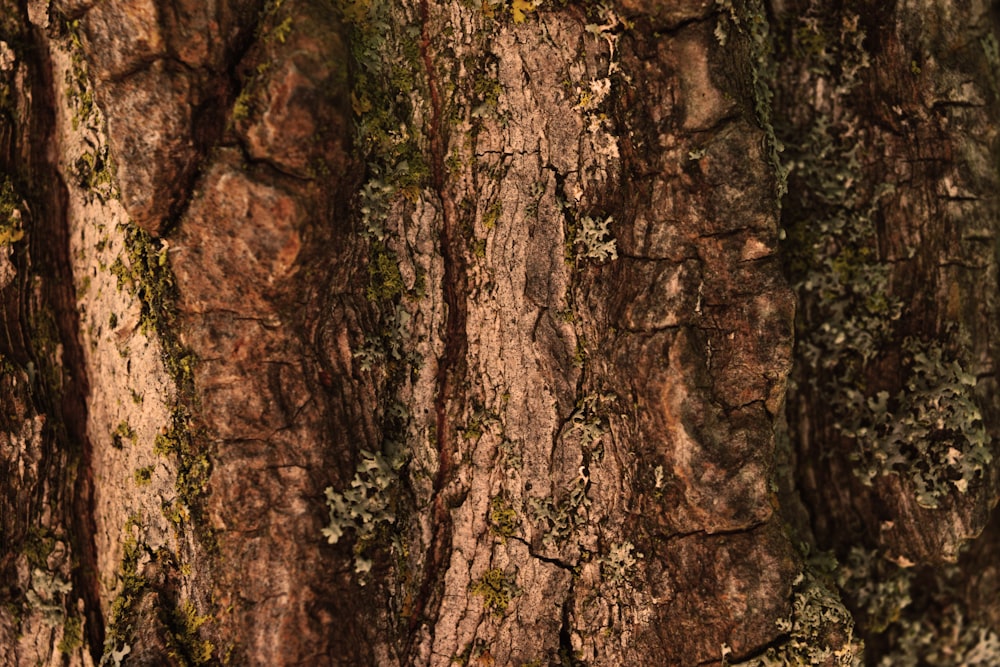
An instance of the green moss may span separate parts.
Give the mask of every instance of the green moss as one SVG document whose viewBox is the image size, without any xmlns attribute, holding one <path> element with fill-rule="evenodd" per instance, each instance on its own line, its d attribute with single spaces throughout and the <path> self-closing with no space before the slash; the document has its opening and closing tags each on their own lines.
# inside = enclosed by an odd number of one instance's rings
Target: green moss
<svg viewBox="0 0 1000 667">
<path fill-rule="evenodd" d="M 182 503 L 175 501 L 164 501 L 161 506 L 161 512 L 163 517 L 173 526 L 175 530 L 178 530 L 190 521 L 190 514 L 187 509 Z"/>
<path fill-rule="evenodd" d="M 293 20 L 292 16 L 287 16 L 282 21 L 282 22 L 275 26 L 270 34 L 273 39 L 282 44 L 284 44 L 291 32 L 293 27 Z"/>
<path fill-rule="evenodd" d="M 489 518 L 490 530 L 495 534 L 501 537 L 505 540 L 515 535 L 520 525 L 520 521 L 516 512 L 506 499 L 501 496 L 496 496 L 491 501 Z"/>
<path fill-rule="evenodd" d="M 472 239 L 471 246 L 472 253 L 474 257 L 481 259 L 485 258 L 486 254 L 486 248 L 487 244 L 485 239 Z"/>
<path fill-rule="evenodd" d="M 244 87 L 235 100 L 232 109 L 232 121 L 237 122 L 245 120 L 250 117 L 250 111 L 252 100 L 252 93 L 249 87 Z"/>
<path fill-rule="evenodd" d="M 84 152 L 73 164 L 71 170 L 79 187 L 89 192 L 103 202 L 119 197 L 116 167 L 110 155 L 110 151 L 105 144 L 90 151 Z"/>
<path fill-rule="evenodd" d="M 18 195 L 13 183 L 8 176 L 4 175 L 3 179 L 0 183 L 0 247 L 6 246 L 21 240 L 24 236 L 24 231 L 22 226 L 21 199 Z"/>
<path fill-rule="evenodd" d="M 506 574 L 502 569 L 489 569 L 478 579 L 470 585 L 469 590 L 473 595 L 482 598 L 483 604 L 487 611 L 496 616 L 501 616 L 505 613 L 510 602 L 518 593 L 513 576 Z"/>
<path fill-rule="evenodd" d="M 194 436 L 190 427 L 190 404 L 194 399 L 194 382 L 195 356 L 180 343 L 177 334 L 176 287 L 173 275 L 169 267 L 168 247 L 133 224 L 118 227 L 125 237 L 125 253 L 111 265 L 110 270 L 118 279 L 119 288 L 126 290 L 141 302 L 140 331 L 148 336 L 155 332 L 161 341 L 164 366 L 177 388 L 175 402 L 171 409 L 171 422 L 155 439 L 153 451 L 161 456 L 176 456 L 178 473 L 175 485 L 179 498 L 190 511 L 202 538 L 210 545 L 214 543 L 210 529 L 204 525 L 197 507 L 210 471 L 210 463 L 207 452 L 196 449 Z"/>
<path fill-rule="evenodd" d="M 464 166 L 464 164 L 461 153 L 457 151 L 452 151 L 447 157 L 445 166 L 449 175 L 454 176 L 460 174 Z"/>
<path fill-rule="evenodd" d="M 498 221 L 502 213 L 502 203 L 498 200 L 494 200 L 489 206 L 483 216 L 483 225 L 485 229 L 489 230 L 494 228 Z"/>
<path fill-rule="evenodd" d="M 140 330 L 145 336 L 155 332 L 161 339 L 164 353 L 163 360 L 168 372 L 184 396 L 190 396 L 194 358 L 179 342 L 177 335 L 176 288 L 174 277 L 169 267 L 168 248 L 161 240 L 154 238 L 131 222 L 125 225 L 119 225 L 119 230 L 124 236 L 125 255 L 115 259 L 110 268 L 111 273 L 116 276 L 119 289 L 124 289 L 141 302 Z"/>
<path fill-rule="evenodd" d="M 186 410 L 180 406 L 175 406 L 171 418 L 171 424 L 155 437 L 154 450 L 157 455 L 174 457 L 177 465 L 177 477 L 174 485 L 180 501 L 192 512 L 194 517 L 200 519 L 200 513 L 197 509 L 211 470 L 211 464 L 206 453 L 196 448 L 195 439 L 190 426 L 190 418 Z"/>
<path fill-rule="evenodd" d="M 370 300 L 375 302 L 395 300 L 405 292 L 405 287 L 399 269 L 398 261 L 392 252 L 379 243 L 375 241 L 371 259 L 368 266 L 369 280 L 369 285 L 367 289 L 367 295 Z"/>
<path fill-rule="evenodd" d="M 135 470 L 133 475 L 136 486 L 141 487 L 149 485 L 151 482 L 152 476 L 155 466 L 144 466 Z"/>
<path fill-rule="evenodd" d="M 68 655 L 72 653 L 82 646 L 83 641 L 82 632 L 82 624 L 81 620 L 78 616 L 72 615 L 66 618 L 63 625 L 63 636 L 57 646 L 57 650 Z"/>
<path fill-rule="evenodd" d="M 211 662 L 214 648 L 213 643 L 200 639 L 199 630 L 211 617 L 206 615 L 199 615 L 196 606 L 190 601 L 186 601 L 172 610 L 170 623 L 172 640 L 168 649 L 171 656 L 182 660 L 191 665 L 203 665 Z"/>
<path fill-rule="evenodd" d="M 133 533 L 133 529 L 137 529 L 141 537 L 142 531 L 142 524 L 140 516 L 132 515 L 123 527 L 122 555 L 117 574 L 117 584 L 118 592 L 111 603 L 106 630 L 104 652 L 105 656 L 110 656 L 114 653 L 122 655 L 128 652 L 128 644 L 135 607 L 148 585 L 146 581 L 138 572 L 139 561 L 144 552 L 140 539 Z"/>
<path fill-rule="evenodd" d="M 55 548 L 56 538 L 48 529 L 37 526 L 31 526 L 28 530 L 23 544 L 22 551 L 26 557 L 30 566 L 34 569 L 48 570 L 48 558 Z"/>
<path fill-rule="evenodd" d="M 479 77 L 474 84 L 473 91 L 476 99 L 479 103 L 488 107 L 494 109 L 498 106 L 500 97 L 504 91 L 502 85 L 498 79 L 494 77 Z"/>
<path fill-rule="evenodd" d="M 135 445 L 137 441 L 137 435 L 134 430 L 127 422 L 123 420 L 116 427 L 112 434 L 112 445 L 117 449 L 122 449 L 126 439 L 130 444 Z"/>
<path fill-rule="evenodd" d="M 84 47 L 79 34 L 80 28 L 80 20 L 72 20 L 64 23 L 63 28 L 68 37 L 71 65 L 65 77 L 66 95 L 74 112 L 71 121 L 73 130 L 79 129 L 80 125 L 91 121 L 96 114 L 96 104 L 84 56 Z"/>
</svg>

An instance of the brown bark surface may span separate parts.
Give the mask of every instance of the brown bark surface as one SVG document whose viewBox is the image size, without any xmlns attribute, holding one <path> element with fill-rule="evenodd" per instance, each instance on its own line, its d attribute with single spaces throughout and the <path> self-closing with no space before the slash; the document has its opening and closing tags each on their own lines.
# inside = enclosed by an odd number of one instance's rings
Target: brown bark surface
<svg viewBox="0 0 1000 667">
<path fill-rule="evenodd" d="M 999 660 L 995 506 L 998 498 L 997 289 L 1000 153 L 994 120 L 1000 110 L 1000 15 L 990 3 L 749 1 L 317 0 L 0 0 L 0 291 L 4 332 L 0 337 L 0 664 L 575 665 L 993 664 Z"/>
</svg>

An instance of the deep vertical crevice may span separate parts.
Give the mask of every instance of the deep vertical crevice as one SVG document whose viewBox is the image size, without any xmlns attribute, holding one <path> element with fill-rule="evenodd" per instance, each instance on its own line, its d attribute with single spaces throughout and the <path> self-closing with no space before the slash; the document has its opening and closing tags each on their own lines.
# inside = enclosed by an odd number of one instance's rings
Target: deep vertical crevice
<svg viewBox="0 0 1000 667">
<path fill-rule="evenodd" d="M 77 564 L 72 571 L 73 599 L 83 599 L 88 644 L 95 662 L 100 661 L 104 640 L 104 620 L 101 612 L 95 540 L 92 447 L 87 434 L 87 403 L 89 387 L 83 350 L 78 335 L 80 325 L 70 255 L 67 217 L 68 193 L 54 160 L 56 142 L 53 67 L 47 41 L 36 26 L 32 26 L 28 60 L 32 110 L 28 135 L 33 143 L 20 153 L 24 159 L 34 207 L 29 249 L 34 274 L 42 279 L 41 307 L 49 310 L 62 351 L 61 359 L 36 359 L 37 364 L 61 364 L 61 373 L 51 375 L 60 380 L 45 387 L 50 415 L 54 417 L 55 446 L 63 450 L 67 463 L 64 482 L 73 499 L 62 507 L 67 514 L 64 518 Z M 37 324 L 40 313 L 30 312 L 32 325 Z"/>
<path fill-rule="evenodd" d="M 465 300 L 467 289 L 461 234 L 457 223 L 455 206 L 447 187 L 445 160 L 447 140 L 442 121 L 442 101 L 433 57 L 430 51 L 432 38 L 428 0 L 421 0 L 419 8 L 421 29 L 419 49 L 425 70 L 431 111 L 428 133 L 430 147 L 432 188 L 441 203 L 441 226 L 439 238 L 439 248 L 443 261 L 442 291 L 447 313 L 444 336 L 444 352 L 439 360 L 436 380 L 437 390 L 434 407 L 438 457 L 438 468 L 434 478 L 432 507 L 434 528 L 423 580 L 410 624 L 411 640 L 413 632 L 425 618 L 436 597 L 435 590 L 451 550 L 451 520 L 449 503 L 443 492 L 454 470 L 451 447 L 454 441 L 451 417 L 461 412 L 459 385 L 463 375 L 467 348 L 466 331 L 467 310 Z"/>
</svg>

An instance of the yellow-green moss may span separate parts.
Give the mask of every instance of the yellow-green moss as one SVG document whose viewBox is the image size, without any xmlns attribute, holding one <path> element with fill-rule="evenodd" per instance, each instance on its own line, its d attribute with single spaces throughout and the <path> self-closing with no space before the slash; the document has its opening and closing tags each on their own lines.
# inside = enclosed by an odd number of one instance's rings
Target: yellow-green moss
<svg viewBox="0 0 1000 667">
<path fill-rule="evenodd" d="M 122 555 L 117 574 L 117 593 L 111 604 L 106 630 L 104 652 L 106 656 L 125 650 L 129 642 L 130 625 L 135 607 L 147 587 L 147 582 L 138 572 L 138 564 L 144 548 L 140 541 L 142 532 L 142 520 L 138 515 L 132 515 L 123 526 Z M 139 536 L 134 534 L 134 530 L 139 531 Z"/>
<path fill-rule="evenodd" d="M 66 616 L 63 626 L 63 636 L 57 646 L 58 651 L 67 654 L 71 654 L 82 645 L 82 623 L 80 618 L 74 615 Z"/>
<path fill-rule="evenodd" d="M 197 665 L 207 664 L 212 660 L 213 644 L 200 638 L 199 630 L 211 617 L 207 615 L 199 615 L 196 606 L 190 601 L 186 601 L 172 610 L 171 619 L 171 630 L 172 638 L 171 645 L 168 650 L 171 656 L 183 660 L 188 664 Z"/>
<path fill-rule="evenodd" d="M 471 584 L 469 590 L 474 595 L 482 598 L 484 606 L 491 614 L 501 616 L 505 613 L 511 600 L 518 593 L 513 576 L 506 574 L 503 570 L 495 568 L 486 571 L 481 577 Z"/>
<path fill-rule="evenodd" d="M 399 270 L 398 261 L 392 252 L 379 243 L 374 243 L 373 252 L 368 268 L 370 278 L 367 293 L 369 299 L 376 302 L 383 301 L 391 301 L 402 295 L 406 290 Z"/>
<path fill-rule="evenodd" d="M 133 476 L 136 486 L 140 487 L 149 485 L 151 482 L 152 474 L 155 468 L 154 466 L 146 466 L 135 469 Z"/>
<path fill-rule="evenodd" d="M 20 241 L 24 236 L 24 231 L 22 227 L 21 200 L 12 182 L 9 177 L 5 176 L 0 184 L 0 247 Z"/>
<path fill-rule="evenodd" d="M 490 528 L 492 532 L 506 540 L 516 534 L 520 521 L 516 512 L 506 499 L 501 496 L 495 496 L 491 501 L 489 518 Z"/>
<path fill-rule="evenodd" d="M 125 442 L 127 441 L 134 446 L 137 441 L 137 435 L 132 427 L 127 422 L 123 420 L 116 427 L 112 433 L 112 445 L 117 449 L 122 449 Z"/>
</svg>

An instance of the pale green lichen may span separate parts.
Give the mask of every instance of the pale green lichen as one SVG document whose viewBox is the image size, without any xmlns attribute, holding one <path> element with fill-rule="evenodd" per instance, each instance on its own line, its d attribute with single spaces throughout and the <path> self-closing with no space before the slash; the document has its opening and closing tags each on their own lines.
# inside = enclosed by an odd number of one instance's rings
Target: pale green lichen
<svg viewBox="0 0 1000 667">
<path fill-rule="evenodd" d="M 765 133 L 767 142 L 768 158 L 776 178 L 776 200 L 779 206 L 787 190 L 787 166 L 782 162 L 780 155 L 784 148 L 776 135 L 773 122 L 772 104 L 774 95 L 771 85 L 776 76 L 769 22 L 763 3 L 759 0 L 716 0 L 716 6 L 719 12 L 714 35 L 722 47 L 737 38 L 744 40 L 749 51 L 749 79 L 746 83 L 753 98 L 754 110 L 758 123 Z"/>
<path fill-rule="evenodd" d="M 583 464 L 570 484 L 554 497 L 529 497 L 526 504 L 530 517 L 543 528 L 543 544 L 551 547 L 564 543 L 577 531 L 588 523 L 587 511 L 591 504 L 588 494 L 590 487 L 589 465 L 600 460 L 604 452 L 603 438 L 610 432 L 604 414 L 605 406 L 616 399 L 614 395 L 594 392 L 582 397 L 560 433 L 560 439 L 579 448 Z"/>
<path fill-rule="evenodd" d="M 31 586 L 25 597 L 31 609 L 42 614 L 48 624 L 55 626 L 65 623 L 65 598 L 72 590 L 72 584 L 68 581 L 64 580 L 59 573 L 40 568 L 36 568 L 31 571 Z"/>
<path fill-rule="evenodd" d="M 355 571 L 360 574 L 368 573 L 373 563 L 362 555 L 364 548 L 372 540 L 381 524 L 395 524 L 396 518 L 392 488 L 398 481 L 398 473 L 404 462 L 401 456 L 394 457 L 362 450 L 362 458 L 357 467 L 357 471 L 348 488 L 339 493 L 332 487 L 328 487 L 325 492 L 329 513 L 329 524 L 321 531 L 330 544 L 337 544 L 348 530 L 353 531 L 356 537 L 355 562 Z"/>
<path fill-rule="evenodd" d="M 933 509 L 953 489 L 965 494 L 974 480 L 981 477 L 992 458 L 989 446 L 991 440 L 974 396 L 977 378 L 964 370 L 958 361 L 947 357 L 939 346 L 925 344 L 909 339 L 902 345 L 908 361 L 908 375 L 905 387 L 893 397 L 883 390 L 866 399 L 860 392 L 847 388 L 846 395 L 851 402 L 853 422 L 841 430 L 856 440 L 859 448 L 854 457 L 859 464 L 854 471 L 869 483 L 879 474 L 900 474 L 911 482 L 918 504 Z"/>
<path fill-rule="evenodd" d="M 893 651 L 881 658 L 878 667 L 994 667 L 1000 663 L 1000 638 L 995 629 L 967 619 L 957 607 L 951 607 L 937 620 L 925 619 L 901 623 L 901 633 L 895 638 Z"/>
<path fill-rule="evenodd" d="M 600 563 L 602 578 L 616 587 L 629 586 L 635 574 L 639 561 L 644 555 L 636 551 L 632 542 L 626 542 L 612 545 L 605 554 L 600 557 Z"/>
<path fill-rule="evenodd" d="M 545 527 L 543 541 L 548 547 L 565 541 L 578 529 L 587 524 L 587 518 L 584 510 L 590 506 L 591 502 L 587 494 L 590 486 L 590 476 L 582 469 L 562 498 L 528 498 L 527 505 L 533 519 Z"/>
<path fill-rule="evenodd" d="M 871 633 L 882 633 L 892 624 L 899 620 L 902 614 L 912 603 L 913 571 L 899 566 L 883 557 L 878 551 L 855 546 L 851 548 L 846 559 L 836 571 L 837 584 L 851 604 L 860 614 L 865 631 Z"/>
<path fill-rule="evenodd" d="M 793 584 L 792 611 L 790 617 L 777 619 L 776 625 L 783 638 L 778 645 L 767 649 L 764 653 L 739 663 L 727 663 L 726 658 L 732 651 L 723 644 L 723 664 L 735 667 L 800 667 L 804 665 L 831 665 L 858 667 L 862 666 L 863 644 L 854 637 L 854 619 L 842 602 L 828 572 L 818 561 L 800 574 Z"/>
<path fill-rule="evenodd" d="M 950 492 L 966 493 L 991 460 L 990 445 L 976 397 L 976 378 L 967 370 L 960 350 L 930 339 L 900 338 L 903 303 L 890 292 L 891 266 L 881 258 L 875 220 L 883 199 L 895 192 L 893 184 L 858 185 L 866 181 L 856 140 L 846 138 L 863 132 L 857 113 L 842 103 L 861 82 L 861 73 L 871 65 L 858 15 L 846 11 L 834 19 L 806 15 L 795 17 L 789 53 L 808 65 L 809 74 L 821 81 L 825 95 L 816 101 L 812 117 L 799 128 L 788 130 L 796 146 L 790 165 L 798 186 L 786 204 L 788 270 L 799 297 L 796 369 L 790 391 L 805 383 L 827 398 L 834 429 L 854 442 L 854 472 L 868 485 L 884 474 L 899 474 L 922 507 L 935 508 Z M 884 364 L 889 351 L 899 351 L 902 386 L 892 392 L 868 388 L 877 364 Z M 955 324 L 949 334 L 961 333 Z"/>
<path fill-rule="evenodd" d="M 617 243 L 610 230 L 610 226 L 613 221 L 611 216 L 596 220 L 590 216 L 584 216 L 580 218 L 575 241 L 578 251 L 578 256 L 587 259 L 592 259 L 599 263 L 603 263 L 618 258 Z"/>
</svg>

